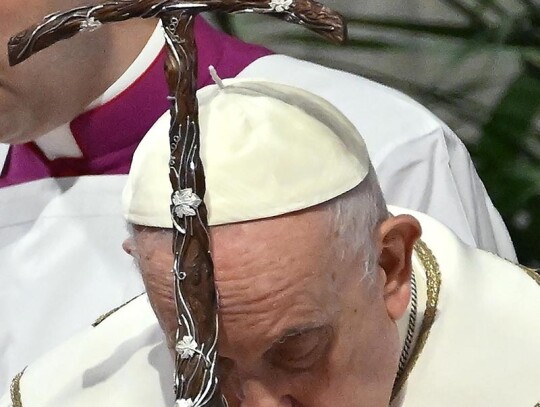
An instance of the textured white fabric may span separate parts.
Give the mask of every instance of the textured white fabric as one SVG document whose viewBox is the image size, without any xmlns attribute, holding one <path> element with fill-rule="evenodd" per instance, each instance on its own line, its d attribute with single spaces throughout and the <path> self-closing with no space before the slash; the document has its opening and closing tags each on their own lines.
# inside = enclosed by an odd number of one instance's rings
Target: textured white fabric
<svg viewBox="0 0 540 407">
<path fill-rule="evenodd" d="M 83 156 L 82 152 L 75 139 L 71 131 L 70 123 L 66 123 L 59 126 L 48 133 L 38 138 L 34 141 L 37 146 L 50 161 L 60 157 L 65 158 L 69 157 L 72 158 L 79 158 Z"/>
<path fill-rule="evenodd" d="M 150 307 L 146 296 L 142 296 L 105 320 L 96 327 L 89 327 L 49 353 L 26 370 L 20 383 L 22 406 L 62 406 L 77 407 L 88 406 L 133 407 L 138 404 L 142 406 L 173 406 L 174 402 L 172 373 L 174 366 L 170 353 L 163 343 L 163 334 Z M 4 407 L 11 406 L 11 398 L 9 392 L 3 395 L 0 406 Z"/>
<path fill-rule="evenodd" d="M 198 91 L 201 147 L 201 158 L 205 172 L 206 188 L 205 200 L 208 210 L 209 226 L 270 217 L 314 206 L 347 192 L 361 182 L 369 171 L 369 159 L 364 142 L 352 124 L 338 111 L 323 99 L 297 88 L 260 81 L 225 81 L 223 90 L 214 84 Z M 169 117 L 167 112 L 147 134 L 135 152 L 123 199 L 124 216 L 131 223 L 142 225 L 168 228 L 172 227 L 169 204 L 172 192 L 168 167 L 170 152 L 168 135 Z"/>
<path fill-rule="evenodd" d="M 2 143 L 0 143 L 0 169 L 2 169 L 6 160 L 8 153 L 9 149 L 9 145 Z"/>
<path fill-rule="evenodd" d="M 497 254 L 512 261 L 517 262 L 515 251 L 506 227 L 490 199 L 463 144 L 451 130 L 428 110 L 407 96 L 393 89 L 355 75 L 281 55 L 272 55 L 261 58 L 253 63 L 237 76 L 241 78 L 257 78 L 299 87 L 326 99 L 350 119 L 364 139 L 384 193 L 387 203 L 426 213 L 448 226 L 465 243 Z"/>
<path fill-rule="evenodd" d="M 0 394 L 6 389 L 10 376 L 87 325 L 98 316 L 131 298 L 144 290 L 140 276 L 130 257 L 121 250 L 121 244 L 128 234 L 121 212 L 120 194 L 127 176 L 88 177 L 40 180 L 0 190 L 0 302 Z"/>
<path fill-rule="evenodd" d="M 392 407 L 446 407 L 465 406 L 486 407 L 535 406 L 540 400 L 538 384 L 538 362 L 540 358 L 540 323 L 537 314 L 540 304 L 540 286 L 518 266 L 489 253 L 466 246 L 447 228 L 430 217 L 413 211 L 390 207 L 393 214 L 408 213 L 419 219 L 423 232 L 422 239 L 432 251 L 440 268 L 441 284 L 436 318 L 423 350 L 401 394 Z M 107 406 L 122 407 L 170 407 L 172 367 L 165 345 L 159 338 L 159 327 L 144 296 L 119 311 L 97 327 L 89 329 L 29 367 L 20 382 L 23 407 L 55 407 L 60 406 L 81 407 Z M 417 260 L 412 263 L 418 280 L 426 286 L 426 272 Z M 6 393 L 0 407 L 10 407 L 10 396 Z"/>
<path fill-rule="evenodd" d="M 423 231 L 423 239 L 433 253 L 440 267 L 441 285 L 436 318 L 425 346 L 398 400 L 392 407 L 402 406 L 406 407 L 433 406 L 437 407 L 466 406 L 484 407 L 533 406 L 540 402 L 540 388 L 538 384 L 538 363 L 540 359 L 540 320 L 537 315 L 540 304 L 540 284 L 521 268 L 490 253 L 467 246 L 458 241 L 450 230 L 424 214 L 400 208 L 395 212 L 412 214 L 420 221 Z"/>
</svg>

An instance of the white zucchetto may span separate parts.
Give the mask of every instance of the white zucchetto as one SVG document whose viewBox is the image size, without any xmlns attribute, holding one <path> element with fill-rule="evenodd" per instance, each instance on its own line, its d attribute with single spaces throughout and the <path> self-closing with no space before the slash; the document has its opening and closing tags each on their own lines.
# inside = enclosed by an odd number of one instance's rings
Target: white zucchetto
<svg viewBox="0 0 540 407">
<path fill-rule="evenodd" d="M 271 217 L 311 207 L 341 195 L 358 185 L 368 173 L 370 164 L 366 146 L 354 126 L 333 106 L 321 98 L 301 89 L 264 81 L 231 79 L 224 81 L 225 86 L 211 85 L 198 91 L 201 156 L 205 172 L 207 192 L 204 198 L 208 209 L 208 222 L 212 226 Z M 135 153 L 123 196 L 123 209 L 126 220 L 134 224 L 166 228 L 171 228 L 170 202 L 172 191 L 169 179 L 169 132 L 170 116 L 167 112 L 156 123 L 142 140 Z"/>
</svg>

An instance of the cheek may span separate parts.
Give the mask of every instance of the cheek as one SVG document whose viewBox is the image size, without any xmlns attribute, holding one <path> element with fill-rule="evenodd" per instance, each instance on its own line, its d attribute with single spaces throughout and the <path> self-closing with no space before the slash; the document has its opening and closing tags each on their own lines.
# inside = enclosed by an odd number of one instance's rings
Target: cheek
<svg viewBox="0 0 540 407">
<path fill-rule="evenodd" d="M 361 313 L 359 308 L 347 307 L 341 312 L 336 338 L 328 357 L 327 361 L 304 378 L 298 380 L 298 385 L 294 385 L 295 397 L 306 406 L 328 407 L 337 405 L 341 407 L 382 407 L 388 405 L 397 368 L 398 351 L 399 345 L 396 327 L 388 319 L 382 301 L 376 301 L 367 308 L 363 308 Z M 367 319 L 364 315 L 371 315 Z"/>
<path fill-rule="evenodd" d="M 176 310 L 173 295 L 173 281 L 172 274 L 166 269 L 160 267 L 156 267 L 148 264 L 145 265 L 141 264 L 141 271 L 144 283 L 150 302 L 162 328 L 163 329 L 170 344 L 175 335 L 177 326 L 176 315 Z"/>
<path fill-rule="evenodd" d="M 352 352 L 348 349 L 341 352 L 337 350 L 331 355 L 326 366 L 317 369 L 303 377 L 293 378 L 289 383 L 291 396 L 304 406 L 315 407 L 384 407 L 388 406 L 395 377 L 393 355 L 389 355 L 388 351 L 381 346 L 368 349 L 357 348 Z"/>
<path fill-rule="evenodd" d="M 396 341 L 391 324 L 366 322 L 361 318 L 353 319 L 354 312 L 344 311 L 342 320 L 347 322 L 346 326 L 340 326 L 328 355 L 307 372 L 297 373 L 286 373 L 277 369 L 263 368 L 251 379 L 253 383 L 263 389 L 275 399 L 282 397 L 288 397 L 293 400 L 292 406 L 315 407 L 388 407 L 397 364 Z M 237 407 L 243 390 L 247 383 L 239 378 L 243 376 L 234 368 L 224 368 L 223 388 L 229 398 L 230 406 Z"/>
</svg>

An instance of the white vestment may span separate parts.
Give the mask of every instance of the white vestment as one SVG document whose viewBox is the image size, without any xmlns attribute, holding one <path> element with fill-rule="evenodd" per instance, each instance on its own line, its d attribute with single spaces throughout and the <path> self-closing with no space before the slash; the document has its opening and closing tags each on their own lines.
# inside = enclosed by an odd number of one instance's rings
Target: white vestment
<svg viewBox="0 0 540 407">
<path fill-rule="evenodd" d="M 422 240 L 413 257 L 413 267 L 418 287 L 418 319 L 403 384 L 392 403 L 392 407 L 444 407 L 467 406 L 483 407 L 534 406 L 540 401 L 540 388 L 538 384 L 538 362 L 540 358 L 540 322 L 537 313 L 540 308 L 540 277 L 492 254 L 465 245 L 446 227 L 426 215 L 393 207 L 391 213 L 410 213 L 420 221 L 423 231 Z M 0 406 L 49 407 L 65 406 L 76 407 L 135 407 L 142 406 L 169 407 L 173 405 L 172 376 L 173 362 L 146 296 L 141 296 L 109 316 L 95 327 L 90 327 L 30 366 L 12 382 L 12 391 L 0 401 Z M 428 310 L 434 313 L 434 320 L 428 321 Z"/>
<path fill-rule="evenodd" d="M 93 317 L 126 301 L 143 290 L 139 275 L 128 256 L 122 252 L 121 245 L 127 234 L 121 214 L 120 199 L 126 176 L 86 176 L 75 178 L 40 180 L 0 189 L 0 388 L 1 393 L 8 384 L 8 378 L 48 350 L 62 342 L 89 323 Z M 326 99 L 344 113 L 359 130 L 365 140 L 387 202 L 425 212 L 447 225 L 467 244 L 488 250 L 515 261 L 515 253 L 508 233 L 477 175 L 466 150 L 455 134 L 426 109 L 408 97 L 392 89 L 360 77 L 280 55 L 272 55 L 258 59 L 244 70 L 238 77 L 256 77 L 301 87 Z M 128 70 L 91 108 L 107 102 L 134 82 L 160 51 L 164 42 L 158 29 L 140 56 Z M 70 140 L 69 126 L 65 124 L 36 142 L 48 157 L 80 155 Z"/>
</svg>

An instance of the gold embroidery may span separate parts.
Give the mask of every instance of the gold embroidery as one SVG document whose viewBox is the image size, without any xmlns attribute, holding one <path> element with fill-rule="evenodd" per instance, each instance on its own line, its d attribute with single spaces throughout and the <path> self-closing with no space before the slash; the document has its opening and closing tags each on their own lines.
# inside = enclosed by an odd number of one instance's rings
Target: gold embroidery
<svg viewBox="0 0 540 407">
<path fill-rule="evenodd" d="M 141 296 L 146 293 L 141 293 L 123 304 L 115 308 L 103 315 L 98 318 L 92 325 L 92 327 L 96 327 L 113 314 L 133 301 Z"/>
<path fill-rule="evenodd" d="M 20 390 L 20 382 L 26 368 L 23 371 L 16 375 L 12 381 L 10 388 L 10 392 L 12 404 L 12 407 L 23 407 Z"/>
<path fill-rule="evenodd" d="M 540 285 L 540 277 L 539 270 L 532 269 L 522 265 L 520 265 L 520 268 L 525 271 L 528 275 Z M 540 403 L 539 403 L 534 407 L 540 407 Z"/>
<path fill-rule="evenodd" d="M 540 407 L 540 402 L 539 402 L 533 407 Z"/>
<path fill-rule="evenodd" d="M 423 265 L 427 278 L 427 293 L 426 308 L 418 336 L 410 357 L 402 374 L 395 381 L 391 399 L 393 401 L 402 388 L 419 357 L 427 341 L 430 331 L 435 319 L 439 297 L 441 282 L 441 275 L 438 263 L 432 252 L 422 240 L 419 240 L 415 246 L 415 251 Z"/>
</svg>

